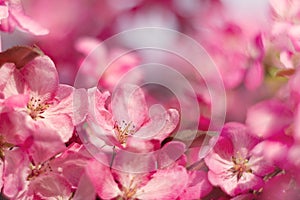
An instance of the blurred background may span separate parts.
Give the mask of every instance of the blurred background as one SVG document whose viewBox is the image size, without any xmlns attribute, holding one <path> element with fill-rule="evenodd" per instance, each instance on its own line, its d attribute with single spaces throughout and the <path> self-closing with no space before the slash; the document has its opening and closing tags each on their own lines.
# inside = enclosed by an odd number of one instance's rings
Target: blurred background
<svg viewBox="0 0 300 200">
<path fill-rule="evenodd" d="M 188 35 L 202 45 L 212 58 L 217 66 L 225 85 L 227 98 L 227 110 L 226 121 L 244 121 L 247 108 L 251 105 L 274 94 L 278 86 L 265 82 L 264 78 L 266 69 L 262 65 L 265 61 L 265 48 L 267 44 L 265 37 L 270 29 L 272 17 L 268 0 L 184 0 L 154 0 L 150 1 L 142 0 L 130 0 L 124 1 L 116 0 L 23 0 L 23 6 L 26 14 L 50 31 L 49 35 L 41 36 L 34 36 L 15 30 L 13 34 L 1 33 L 3 50 L 13 46 L 25 44 L 31 45 L 35 44 L 42 49 L 44 53 L 52 58 L 56 65 L 59 73 L 61 83 L 73 85 L 75 80 L 76 74 L 83 60 L 98 44 L 116 34 L 129 29 L 147 27 L 160 27 L 175 30 Z M 110 90 L 118 77 L 140 64 L 151 61 L 151 57 L 146 58 L 134 53 L 124 55 L 114 63 L 107 75 L 101 83 L 102 90 Z M 209 109 L 210 101 L 201 77 L 188 78 L 195 81 L 191 84 L 196 89 L 199 102 L 203 105 L 203 124 L 209 116 Z M 91 65 L 97 66 L 104 60 L 114 56 L 118 52 L 123 51 L 126 47 L 116 44 L 115 46 L 104 48 L 98 52 Z M 194 72 L 188 64 L 178 60 L 167 54 L 158 56 L 159 60 L 171 66 L 178 65 L 184 75 L 189 76 Z M 184 48 L 179 41 L 169 41 L 177 44 L 177 48 Z M 161 37 L 161 43 L 167 43 L 170 38 Z M 162 97 L 168 94 L 164 91 Z M 159 98 L 160 93 L 155 98 Z"/>
</svg>

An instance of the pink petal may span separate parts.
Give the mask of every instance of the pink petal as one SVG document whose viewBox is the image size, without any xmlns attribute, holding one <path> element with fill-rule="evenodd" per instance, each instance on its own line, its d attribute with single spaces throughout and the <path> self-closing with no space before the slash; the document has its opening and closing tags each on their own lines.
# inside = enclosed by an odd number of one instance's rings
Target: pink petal
<svg viewBox="0 0 300 200">
<path fill-rule="evenodd" d="M 36 194 L 41 197 L 43 198 L 50 199 L 57 199 L 61 198 L 64 199 L 68 199 L 71 197 L 72 193 L 71 186 L 64 177 L 59 175 L 60 174 L 53 173 L 49 172 L 51 173 L 43 174 L 41 175 L 32 180 L 29 187 L 29 193 Z"/>
<path fill-rule="evenodd" d="M 11 96 L 14 95 L 22 94 L 24 91 L 26 87 L 26 84 L 24 79 L 18 70 L 16 70 L 14 65 L 10 63 L 8 64 L 4 64 L 1 68 L 0 70 L 1 74 L 0 85 L 0 89 L 3 90 L 4 95 L 6 98 Z"/>
<path fill-rule="evenodd" d="M 154 138 L 166 124 L 168 116 L 168 114 L 164 108 L 160 105 L 152 105 L 150 109 L 150 120 L 144 124 L 143 125 L 134 135 L 136 137 L 143 139 L 149 139 L 147 140 L 154 139 Z M 163 140 L 165 138 L 160 138 L 160 140 Z"/>
<path fill-rule="evenodd" d="M 26 115 L 25 117 L 22 113 L 15 111 L 10 112 L 1 113 L 0 116 L 0 122 L 1 120 L 0 127 L 0 131 L 1 135 L 5 140 L 6 142 L 17 145 L 22 146 L 28 137 L 32 135 L 31 130 L 27 127 L 26 120 Z"/>
<path fill-rule="evenodd" d="M 295 111 L 294 124 L 294 136 L 293 134 L 295 141 L 300 142 L 300 104 L 299 104 L 296 109 Z"/>
<path fill-rule="evenodd" d="M 299 194 L 300 185 L 296 183 L 293 176 L 289 173 L 285 174 L 281 174 L 275 177 L 274 177 L 266 183 L 263 189 L 263 191 L 261 195 L 261 199 L 265 199 L 280 200 L 286 199 L 293 200 L 300 199 L 300 192 Z"/>
<path fill-rule="evenodd" d="M 19 194 L 23 191 L 26 190 L 27 185 L 26 180 L 28 173 L 27 175 L 29 168 L 29 160 L 26 156 L 24 152 L 23 152 L 19 149 L 15 149 L 13 150 L 7 151 L 5 155 L 5 162 L 3 176 L 4 187 L 3 190 L 3 194 L 10 198 L 16 197 Z"/>
<path fill-rule="evenodd" d="M 288 141 L 283 142 L 279 141 L 270 141 L 266 140 L 261 142 L 252 149 L 251 153 L 252 155 L 249 161 L 249 165 L 251 165 L 251 168 L 256 175 L 263 176 L 273 171 L 275 166 L 283 167 L 287 164 L 286 159 L 286 155 L 288 154 L 289 146 Z"/>
<path fill-rule="evenodd" d="M 73 187 L 77 187 L 81 178 L 84 173 L 84 170 L 87 163 L 90 159 L 90 155 L 86 154 L 85 149 L 83 146 L 75 143 L 74 144 L 69 146 L 67 150 L 66 150 L 58 157 L 50 162 L 51 167 L 54 172 L 62 174 L 64 177 Z"/>
<path fill-rule="evenodd" d="M 33 34 L 36 35 L 45 35 L 49 33 L 50 32 L 46 29 L 42 27 L 37 23 L 24 14 L 23 9 L 21 3 L 22 2 L 18 0 L 16 1 L 10 1 L 9 4 L 9 17 L 11 17 L 16 24 L 20 29 Z"/>
<path fill-rule="evenodd" d="M 95 190 L 100 197 L 104 199 L 111 199 L 116 197 L 121 194 L 121 192 L 118 187 L 117 183 L 115 182 L 113 177 L 108 167 L 105 166 L 101 163 L 95 160 L 93 160 L 89 162 L 87 166 L 86 171 L 87 174 L 94 186 Z M 101 180 L 106 180 L 104 181 Z"/>
<path fill-rule="evenodd" d="M 263 180 L 253 174 L 249 173 L 244 173 L 242 177 L 237 182 L 237 177 L 232 175 L 230 172 L 226 172 L 219 174 L 215 174 L 214 172 L 210 171 L 208 173 L 208 178 L 212 185 L 217 186 L 218 186 L 225 192 L 232 197 L 250 190 L 256 190 L 260 189 L 263 185 Z"/>
<path fill-rule="evenodd" d="M 8 9 L 6 5 L 0 5 L 0 20 L 7 18 L 9 16 Z"/>
<path fill-rule="evenodd" d="M 289 69 L 293 69 L 294 67 L 292 60 L 292 53 L 287 51 L 284 51 L 280 53 L 280 60 L 282 64 L 283 64 L 285 68 Z"/>
<path fill-rule="evenodd" d="M 38 129 L 34 131 L 32 140 L 32 145 L 29 150 L 29 153 L 32 157 L 35 163 L 42 163 L 47 160 L 59 153 L 65 150 L 65 145 L 61 139 L 57 134 L 55 131 L 46 129 L 44 128 L 36 128 Z"/>
<path fill-rule="evenodd" d="M 235 197 L 230 199 L 231 200 L 252 200 L 258 198 L 253 194 L 241 194 L 243 195 L 239 195 Z"/>
<path fill-rule="evenodd" d="M 229 138 L 222 136 L 220 136 L 212 151 L 205 157 L 205 162 L 209 169 L 217 173 L 228 169 L 232 166 L 232 162 L 231 161 L 234 154 L 234 147 L 232 142 Z"/>
<path fill-rule="evenodd" d="M 173 164 L 183 155 L 184 155 L 185 149 L 185 145 L 181 142 L 175 141 L 171 141 L 164 145 L 161 149 L 157 151 L 157 157 L 158 167 L 160 168 L 164 168 L 169 166 Z"/>
<path fill-rule="evenodd" d="M 144 186 L 138 189 L 135 195 L 136 198 L 148 200 L 146 199 L 175 199 L 181 194 L 188 183 L 188 176 L 187 172 L 185 168 L 181 166 L 174 166 L 176 167 L 164 170 L 159 170 L 153 175 L 151 180 Z"/>
<path fill-rule="evenodd" d="M 127 123 L 132 122 L 138 129 L 148 118 L 148 110 L 144 95 L 142 89 L 137 86 L 128 84 L 127 84 L 120 87 L 115 90 L 113 95 L 112 98 L 111 108 L 113 113 L 114 118 L 119 122 L 126 121 Z"/>
<path fill-rule="evenodd" d="M 220 138 L 218 142 L 215 146 L 212 152 L 209 153 L 205 158 L 205 162 L 208 167 L 209 167 L 210 171 L 212 171 L 216 173 L 220 173 L 229 169 L 233 166 L 231 159 L 233 155 L 233 147 L 229 140 L 225 138 Z"/>
<path fill-rule="evenodd" d="M 272 7 L 276 13 L 277 14 L 281 17 L 284 17 L 288 7 L 288 1 L 282 0 L 269 0 L 269 2 Z"/>
<path fill-rule="evenodd" d="M 288 109 L 286 105 L 276 100 L 267 100 L 269 101 L 264 101 L 257 104 L 251 107 L 248 111 L 247 116 L 246 123 L 249 128 L 250 132 L 254 135 L 263 138 L 268 138 L 272 136 L 275 136 L 283 132 L 286 127 L 291 124 L 292 118 L 292 112 Z"/>
<path fill-rule="evenodd" d="M 141 127 L 135 134 L 136 137 L 152 139 L 156 139 L 160 141 L 164 140 L 165 138 L 169 136 L 171 132 L 175 129 L 178 123 L 179 119 L 179 114 L 177 110 L 173 109 L 168 109 L 170 110 L 158 112 L 156 110 L 155 113 L 150 117 L 150 121 Z"/>
<path fill-rule="evenodd" d="M 24 108 L 26 107 L 28 103 L 30 98 L 29 95 L 13 95 L 9 97 L 5 100 L 4 105 L 5 106 L 9 108 L 15 109 L 16 108 Z"/>
<path fill-rule="evenodd" d="M 207 195 L 212 189 L 212 187 L 210 183 L 208 182 L 207 173 L 203 171 L 189 171 L 189 180 L 188 185 L 184 191 L 180 196 L 179 199 L 185 200 L 186 199 L 198 199 L 203 197 Z"/>
<path fill-rule="evenodd" d="M 119 171 L 123 172 L 132 173 L 145 173 L 157 170 L 157 161 L 156 156 L 153 152 L 141 153 L 137 153 L 128 151 L 124 151 L 122 150 L 120 151 L 116 151 L 115 157 L 112 164 L 112 168 Z"/>
<path fill-rule="evenodd" d="M 93 120 L 93 123 L 96 123 L 105 129 L 111 130 L 113 127 L 115 122 L 114 122 L 112 118 L 112 114 L 105 108 L 105 104 L 107 99 L 110 95 L 109 92 L 106 92 L 102 93 L 95 87 L 96 88 L 92 88 L 88 89 L 88 95 L 89 107 L 88 114 L 91 120 Z"/>
<path fill-rule="evenodd" d="M 54 99 L 54 101 L 50 106 L 47 111 L 54 115 L 58 113 L 62 114 L 67 114 L 71 117 L 74 111 L 73 108 L 73 95 L 75 88 L 72 87 L 72 86 L 61 84 L 59 84 L 57 90 L 56 95 Z"/>
<path fill-rule="evenodd" d="M 287 32 L 291 27 L 292 26 L 288 23 L 284 22 L 274 22 L 274 24 L 272 28 L 272 35 L 274 35 L 276 37 L 281 37 L 282 35 L 287 33 Z"/>
<path fill-rule="evenodd" d="M 75 125 L 83 121 L 87 113 L 87 98 L 86 91 L 83 89 L 77 90 L 71 86 L 62 84 L 59 84 L 57 92 L 55 98 L 50 106 L 47 110 L 47 116 L 53 116 L 61 114 L 65 114 L 69 116 L 72 120 L 72 123 Z"/>
<path fill-rule="evenodd" d="M 60 136 L 60 137 L 63 142 L 67 142 L 72 136 L 74 130 L 74 126 L 72 120 L 70 116 L 66 114 L 48 115 L 47 116 L 45 112 L 44 117 L 46 118 L 42 119 L 38 119 L 37 121 L 40 125 L 52 130 L 56 131 L 56 134 Z"/>
<path fill-rule="evenodd" d="M 0 91 L 2 91 L 7 83 L 7 81 L 10 77 L 15 69 L 15 68 L 14 64 L 10 63 L 7 63 L 3 64 L 0 68 Z"/>
<path fill-rule="evenodd" d="M 261 61 L 256 61 L 248 70 L 245 79 L 245 84 L 246 88 L 250 90 L 254 90 L 258 88 L 262 83 L 264 79 L 264 73 L 263 68 L 261 64 Z"/>
<path fill-rule="evenodd" d="M 77 125 L 84 121 L 88 113 L 88 99 L 87 92 L 86 90 L 82 88 L 83 89 L 75 89 L 73 96 L 73 121 L 74 125 Z"/>
<path fill-rule="evenodd" d="M 73 199 L 83 200 L 95 200 L 96 196 L 96 193 L 94 189 L 90 179 L 88 178 L 86 174 L 84 174 L 81 178 L 77 189 L 76 191 Z"/>
<path fill-rule="evenodd" d="M 126 150 L 132 152 L 143 153 L 150 152 L 159 148 L 160 148 L 160 142 L 157 140 L 146 140 L 135 137 L 128 137 L 126 143 Z"/>
<path fill-rule="evenodd" d="M 243 124 L 232 122 L 231 122 L 224 125 L 221 135 L 230 139 L 234 147 L 234 153 L 245 158 L 247 157 L 249 151 L 259 142 L 258 139 L 249 134 L 249 132 L 246 126 Z"/>
<path fill-rule="evenodd" d="M 21 70 L 21 72 L 23 76 L 31 91 L 31 93 L 34 97 L 38 97 L 45 101 L 46 100 L 50 100 L 54 98 L 55 94 L 58 89 L 58 74 L 56 70 L 55 66 L 53 62 L 49 57 L 45 56 L 39 56 L 24 66 Z"/>
<path fill-rule="evenodd" d="M 149 180 L 150 174 L 152 173 L 134 173 L 136 172 L 130 173 L 114 170 L 113 173 L 115 180 L 117 180 L 123 189 L 122 190 L 123 194 L 123 198 L 125 196 L 124 194 L 124 190 L 129 188 L 133 189 L 132 186 L 135 186 L 136 189 L 141 187 L 145 185 Z"/>
<path fill-rule="evenodd" d="M 292 100 L 296 103 L 300 102 L 300 93 L 299 89 L 300 79 L 300 70 L 297 70 L 295 74 L 293 75 L 288 83 L 288 85 L 291 95 L 290 93 Z"/>
<path fill-rule="evenodd" d="M 300 25 L 293 25 L 289 30 L 289 35 L 291 39 L 296 50 L 299 51 L 300 49 L 300 39 L 299 41 L 300 33 Z"/>
<path fill-rule="evenodd" d="M 82 53 L 87 56 L 88 55 L 94 50 L 96 51 L 100 51 L 97 54 L 97 58 L 95 55 L 95 59 L 101 61 L 101 59 L 99 59 L 99 57 L 102 58 L 102 62 L 106 57 L 107 56 L 105 50 L 106 49 L 100 48 L 103 46 L 99 45 L 102 42 L 97 39 L 92 37 L 83 37 L 78 39 L 75 45 L 76 50 Z"/>
</svg>

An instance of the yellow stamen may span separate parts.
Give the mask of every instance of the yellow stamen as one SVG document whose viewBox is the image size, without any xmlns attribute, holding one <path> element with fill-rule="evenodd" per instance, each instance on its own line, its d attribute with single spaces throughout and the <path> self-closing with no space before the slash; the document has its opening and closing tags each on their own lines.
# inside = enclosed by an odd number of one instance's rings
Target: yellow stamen
<svg viewBox="0 0 300 200">
<path fill-rule="evenodd" d="M 118 140 L 123 147 L 126 147 L 126 143 L 128 136 L 133 135 L 135 131 L 134 129 L 135 127 L 136 126 L 132 125 L 132 122 L 126 123 L 124 120 L 121 126 L 119 126 L 116 121 L 116 123 L 114 127 L 114 128 L 116 131 L 117 140 Z"/>
</svg>

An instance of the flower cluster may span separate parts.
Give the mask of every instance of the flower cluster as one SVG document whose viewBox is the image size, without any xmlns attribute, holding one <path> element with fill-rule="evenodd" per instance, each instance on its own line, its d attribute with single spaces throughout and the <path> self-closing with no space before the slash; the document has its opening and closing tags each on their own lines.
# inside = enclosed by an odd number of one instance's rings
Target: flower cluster
<svg viewBox="0 0 300 200">
<path fill-rule="evenodd" d="M 0 53 L 0 177 L 1 199 L 85 199 L 166 200 L 215 199 L 222 200 L 281 199 L 300 200 L 300 69 L 299 65 L 300 45 L 300 4 L 298 0 L 269 0 L 263 14 L 255 19 L 232 16 L 228 5 L 222 1 L 213 0 L 185 3 L 178 1 L 133 1 L 127 5 L 121 2 L 118 6 L 108 1 L 89 1 L 44 0 L 38 1 L 28 0 L 26 5 L 32 16 L 26 16 L 20 0 L 0 0 L 0 31 L 11 33 L 16 29 L 35 35 L 25 43 L 38 43 L 41 49 L 36 46 L 16 46 Z M 101 66 L 120 52 L 126 52 L 125 47 L 114 44 L 113 48 L 98 45 L 109 35 L 124 28 L 138 27 L 141 22 L 149 22 L 149 17 L 157 20 L 154 24 L 184 32 L 203 45 L 215 63 L 222 78 L 227 96 L 226 118 L 219 135 L 210 139 L 211 148 L 203 154 L 202 146 L 211 132 L 213 104 L 205 82 L 194 74 L 185 62 L 179 62 L 169 55 L 152 55 L 171 66 L 179 63 L 182 74 L 190 79 L 190 84 L 195 93 L 197 105 L 190 105 L 190 91 L 183 91 L 184 98 L 179 100 L 162 89 L 142 87 L 131 83 L 145 80 L 150 74 L 139 72 L 129 78 L 130 83 L 118 82 L 125 74 L 135 70 L 137 65 L 150 60 L 136 53 L 124 55 L 112 63 L 94 87 L 76 88 L 74 84 L 62 84 L 74 82 L 76 72 L 82 62 L 86 65 L 83 72 L 89 79 L 80 79 L 84 86 L 97 79 L 97 66 Z M 194 131 L 194 106 L 202 111 L 196 121 L 197 135 L 191 139 L 189 133 Z M 163 38 L 165 43 L 176 42 L 178 48 L 182 48 L 180 38 Z M 183 113 L 180 106 L 187 106 L 190 113 Z M 180 80 L 172 80 L 172 86 L 180 84 Z M 55 7 L 57 17 L 49 12 Z M 215 77 L 210 77 L 209 82 L 213 82 Z M 87 55 L 91 59 L 83 61 Z"/>
</svg>

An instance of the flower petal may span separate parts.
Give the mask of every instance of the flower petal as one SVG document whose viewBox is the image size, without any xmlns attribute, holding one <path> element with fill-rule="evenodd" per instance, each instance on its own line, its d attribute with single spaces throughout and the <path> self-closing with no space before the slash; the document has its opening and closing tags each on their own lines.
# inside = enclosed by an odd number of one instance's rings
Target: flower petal
<svg viewBox="0 0 300 200">
<path fill-rule="evenodd" d="M 283 132 L 286 127 L 291 124 L 293 115 L 292 113 L 286 105 L 276 100 L 267 100 L 269 101 L 264 101 L 257 104 L 251 107 L 248 111 L 247 116 L 246 123 L 249 128 L 250 132 L 254 135 L 263 138 L 268 138 L 272 136 L 275 136 Z"/>
<path fill-rule="evenodd" d="M 56 173 L 50 173 L 44 174 L 41 175 L 32 180 L 29 187 L 29 194 L 32 193 L 31 195 L 35 194 L 43 198 L 51 200 L 58 199 L 68 199 L 71 197 L 72 193 L 71 186 L 64 177 Z"/>
<path fill-rule="evenodd" d="M 115 182 L 113 177 L 108 167 L 105 166 L 101 163 L 95 160 L 93 160 L 88 163 L 86 170 L 86 172 L 88 176 L 93 184 L 97 193 L 101 198 L 106 199 L 111 199 L 116 197 L 121 194 L 121 192 L 118 187 L 117 183 Z"/>
<path fill-rule="evenodd" d="M 29 150 L 29 153 L 33 159 L 36 164 L 38 163 L 42 163 L 47 160 L 59 153 L 65 150 L 65 145 L 59 136 L 55 131 L 43 128 L 37 127 L 37 129 L 33 132 L 32 145 Z"/>
<path fill-rule="evenodd" d="M 208 182 L 207 173 L 203 171 L 189 171 L 189 181 L 188 185 L 184 191 L 180 196 L 179 199 L 185 200 L 186 199 L 198 199 L 203 197 L 207 195 L 212 189 L 212 187 L 210 183 Z"/>
<path fill-rule="evenodd" d="M 178 111 L 174 109 L 170 109 L 166 111 L 161 109 L 156 111 L 155 110 L 153 114 L 152 115 L 150 111 L 150 121 L 145 124 L 135 133 L 135 137 L 145 138 L 156 139 L 160 141 L 164 140 L 165 138 L 169 136 L 171 132 L 175 129 L 178 123 L 179 119 L 179 115 Z"/>
<path fill-rule="evenodd" d="M 10 198 L 16 197 L 19 194 L 23 191 L 26 191 L 27 185 L 26 180 L 28 173 L 29 160 L 25 153 L 20 150 L 22 149 L 13 149 L 15 150 L 7 151 L 5 155 L 5 160 L 3 176 L 4 185 L 3 190 L 3 194 Z"/>
<path fill-rule="evenodd" d="M 14 65 L 10 63 L 7 63 L 2 66 L 0 70 L 0 90 L 2 90 L 4 94 L 5 97 L 7 98 L 13 95 L 23 94 L 21 93 L 23 93 L 26 86 L 25 80 L 24 79 L 18 70 L 16 70 Z"/>
<path fill-rule="evenodd" d="M 10 1 L 9 8 L 9 17 L 11 17 L 20 29 L 33 34 L 36 35 L 45 35 L 49 33 L 50 32 L 46 29 L 42 27 L 37 23 L 24 14 L 23 9 L 21 3 L 22 2 L 18 0 L 16 1 Z"/>
<path fill-rule="evenodd" d="M 245 158 L 248 156 L 248 152 L 260 141 L 258 139 L 249 134 L 249 132 L 246 126 L 245 125 L 240 123 L 231 122 L 226 124 L 225 124 L 222 131 L 222 136 L 229 138 L 233 145 L 235 154 L 240 154 L 237 156 L 243 156 L 241 157 Z"/>
<path fill-rule="evenodd" d="M 39 56 L 34 59 L 28 63 L 20 70 L 25 80 L 28 85 L 32 95 L 36 97 L 38 97 L 45 101 L 45 100 L 49 100 L 53 99 L 58 89 L 58 74 L 56 70 L 55 66 L 53 62 L 49 57 L 45 56 Z"/>
<path fill-rule="evenodd" d="M 113 129 L 114 123 L 114 122 L 112 118 L 112 114 L 105 108 L 105 104 L 107 99 L 110 95 L 109 92 L 106 92 L 102 93 L 95 87 L 93 88 L 88 89 L 88 103 L 89 101 L 88 116 L 89 116 L 88 120 L 92 120 L 92 122 L 97 124 L 103 128 L 109 130 Z"/>
<path fill-rule="evenodd" d="M 72 120 L 70 116 L 66 114 L 48 115 L 47 116 L 45 112 L 44 117 L 46 118 L 42 119 L 38 119 L 37 122 L 41 127 L 43 126 L 49 129 L 56 131 L 56 135 L 57 133 L 61 138 L 63 142 L 67 142 L 72 136 L 74 130 L 74 126 Z"/>
<path fill-rule="evenodd" d="M 144 186 L 138 189 L 135 195 L 136 198 L 148 200 L 147 199 L 155 200 L 153 199 L 175 199 L 181 194 L 188 183 L 188 176 L 187 172 L 185 168 L 181 166 L 174 166 L 176 167 L 164 170 L 159 170 L 153 175 L 151 180 Z"/>
<path fill-rule="evenodd" d="M 92 184 L 90 179 L 88 178 L 86 174 L 83 174 L 80 180 L 78 187 L 76 191 L 73 199 L 78 199 L 78 200 L 82 199 L 87 200 L 94 200 L 96 197 L 96 193 L 94 188 Z"/>
<path fill-rule="evenodd" d="M 112 99 L 111 107 L 114 118 L 119 122 L 125 121 L 129 123 L 129 121 L 133 123 L 135 127 L 139 128 L 148 118 L 148 109 L 142 89 L 137 86 L 129 84 L 125 84 L 115 90 L 113 94 Z"/>
<path fill-rule="evenodd" d="M 248 90 L 254 90 L 258 88 L 262 83 L 264 79 L 264 74 L 263 67 L 261 63 L 261 61 L 256 61 L 248 70 L 245 79 L 245 85 Z"/>
<path fill-rule="evenodd" d="M 208 178 L 211 183 L 215 186 L 218 186 L 226 193 L 231 196 L 235 196 L 250 190 L 256 190 L 260 189 L 263 185 L 263 180 L 255 175 L 250 173 L 244 173 L 242 177 L 238 180 L 237 181 L 237 176 L 231 174 L 231 172 L 226 172 L 219 174 L 215 174 L 214 172 L 210 171 L 208 173 Z"/>
</svg>

